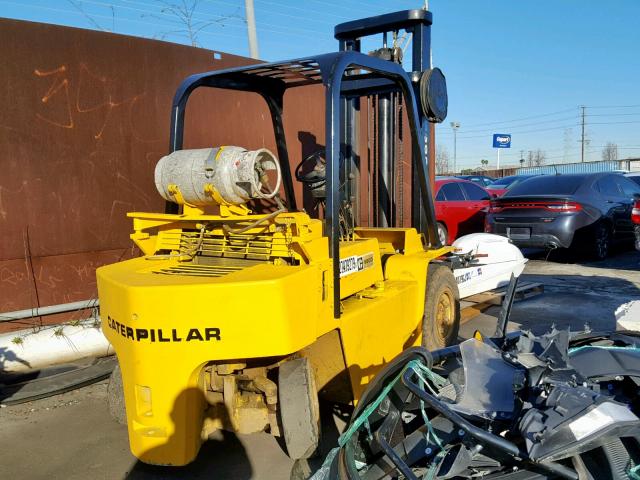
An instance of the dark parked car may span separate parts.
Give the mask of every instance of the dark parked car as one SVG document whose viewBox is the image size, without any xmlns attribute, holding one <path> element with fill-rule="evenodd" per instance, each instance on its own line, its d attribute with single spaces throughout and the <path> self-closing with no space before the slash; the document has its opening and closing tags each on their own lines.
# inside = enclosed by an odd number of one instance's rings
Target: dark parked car
<svg viewBox="0 0 640 480">
<path fill-rule="evenodd" d="M 486 187 L 489 192 L 496 196 L 501 196 L 509 189 L 514 187 L 523 181 L 537 175 L 514 175 L 497 179 L 492 183 Z"/>
<path fill-rule="evenodd" d="M 640 251 L 640 200 L 636 200 L 632 212 L 632 223 L 634 224 L 635 238 L 635 246 L 638 251 Z"/>
<path fill-rule="evenodd" d="M 633 181 L 637 184 L 640 185 L 640 172 L 632 172 L 634 173 L 629 173 L 625 174 L 625 178 L 626 177 Z"/>
<path fill-rule="evenodd" d="M 509 190 L 504 196 L 493 200 L 485 223 L 485 231 L 509 237 L 516 245 L 524 247 L 577 248 L 588 251 L 599 259 L 607 257 L 612 241 L 631 241 L 634 237 L 632 210 L 636 199 L 640 198 L 640 186 L 619 174 L 598 173 L 549 176 L 541 176 L 525 180 Z"/>
<path fill-rule="evenodd" d="M 494 178 L 484 175 L 460 175 L 456 177 L 469 181 L 470 181 L 484 188 L 493 183 L 495 180 Z"/>
</svg>

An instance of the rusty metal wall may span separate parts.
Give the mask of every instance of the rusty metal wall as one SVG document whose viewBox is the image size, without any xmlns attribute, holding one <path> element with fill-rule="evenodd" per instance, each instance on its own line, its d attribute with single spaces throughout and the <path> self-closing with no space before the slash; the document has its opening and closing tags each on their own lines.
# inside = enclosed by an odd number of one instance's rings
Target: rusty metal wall
<svg viewBox="0 0 640 480">
<path fill-rule="evenodd" d="M 37 23 L 0 19 L 0 43 L 4 54 L 0 67 L 0 240 L 0 312 L 80 300 L 95 297 L 95 267 L 135 255 L 129 239 L 131 224 L 125 213 L 136 210 L 163 210 L 163 204 L 153 185 L 153 166 L 168 149 L 170 104 L 177 85 L 189 74 L 251 63 L 250 59 L 171 43 Z M 195 93 L 188 108 L 186 147 L 226 144 L 274 148 L 273 132 L 268 112 L 261 99 L 250 99 L 248 107 L 242 94 L 214 91 Z M 292 108 L 285 119 L 292 160 L 297 161 L 306 146 L 302 132 L 323 139 L 323 96 L 293 91 L 285 100 Z M 41 322 L 39 318 L 31 322 L 4 324 L 2 328 L 24 328 L 25 324 Z"/>
</svg>

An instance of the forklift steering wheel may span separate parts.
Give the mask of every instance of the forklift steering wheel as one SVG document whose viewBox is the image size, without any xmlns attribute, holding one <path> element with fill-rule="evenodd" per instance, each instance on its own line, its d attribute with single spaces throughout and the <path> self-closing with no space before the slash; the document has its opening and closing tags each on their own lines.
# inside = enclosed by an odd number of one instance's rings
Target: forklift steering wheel
<svg viewBox="0 0 640 480">
<path fill-rule="evenodd" d="M 324 149 L 319 149 L 306 157 L 298 164 L 295 170 L 295 176 L 298 181 L 305 184 L 314 184 L 322 182 L 323 185 L 326 180 L 326 171 L 325 166 Z M 315 159 L 315 164 L 312 170 L 307 173 L 302 173 L 302 169 L 306 164 Z"/>
</svg>

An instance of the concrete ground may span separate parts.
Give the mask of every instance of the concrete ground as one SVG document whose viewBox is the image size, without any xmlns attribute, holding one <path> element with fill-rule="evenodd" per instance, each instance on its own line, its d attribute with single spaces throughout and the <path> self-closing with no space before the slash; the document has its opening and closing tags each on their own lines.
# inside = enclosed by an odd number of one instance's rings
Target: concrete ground
<svg viewBox="0 0 640 480">
<path fill-rule="evenodd" d="M 129 453 L 126 428 L 110 419 L 106 403 L 106 383 L 100 383 L 58 396 L 25 404 L 0 408 L 0 478 L 23 479 L 110 479 L 121 480 L 190 478 L 242 480 L 255 479 L 265 480 L 290 478 L 293 466 L 274 438 L 264 434 L 241 436 L 226 433 L 219 438 L 205 443 L 196 461 L 188 467 L 177 469 L 151 467 L 140 463 Z M 618 306 L 631 300 L 640 300 L 640 253 L 622 252 L 603 262 L 585 263 L 566 263 L 561 259 L 546 261 L 543 252 L 526 252 L 530 259 L 523 280 L 543 282 L 545 286 L 545 294 L 514 304 L 511 328 L 525 328 L 540 332 L 553 325 L 581 330 L 587 322 L 595 329 L 615 328 L 614 312 Z M 469 337 L 476 328 L 488 334 L 494 333 L 496 308 L 494 307 L 461 327 L 461 336 Z M 330 431 L 325 441 L 327 450 L 336 442 L 338 428 L 330 411 L 325 413 L 324 429 Z"/>
<path fill-rule="evenodd" d="M 633 251 L 618 252 L 607 260 L 596 262 L 570 263 L 561 258 L 551 261 L 546 261 L 544 252 L 536 251 L 524 251 L 529 260 L 520 281 L 525 282 L 539 282 L 544 284 L 544 294 L 514 304 L 510 320 L 509 330 L 526 329 L 538 333 L 543 333 L 553 325 L 560 329 L 569 327 L 573 330 L 583 330 L 587 324 L 594 330 L 615 329 L 615 311 L 620 305 L 633 300 L 640 300 L 640 253 Z M 460 335 L 468 339 L 476 329 L 487 335 L 494 333 L 498 307 L 493 307 L 461 327 Z"/>
</svg>

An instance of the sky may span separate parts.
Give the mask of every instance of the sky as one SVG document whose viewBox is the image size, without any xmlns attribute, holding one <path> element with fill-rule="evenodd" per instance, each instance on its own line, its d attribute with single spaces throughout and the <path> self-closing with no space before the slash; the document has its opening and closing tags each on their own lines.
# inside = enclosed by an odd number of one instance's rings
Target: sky
<svg viewBox="0 0 640 480">
<path fill-rule="evenodd" d="M 438 149 L 446 149 L 453 161 L 454 139 L 450 121 L 460 122 L 456 144 L 457 169 L 478 167 L 482 159 L 489 160 L 489 169 L 496 165 L 498 150 L 492 148 L 492 134 L 512 134 L 512 148 L 500 150 L 501 166 L 514 165 L 530 151 L 543 150 L 547 164 L 580 161 L 581 113 L 584 105 L 587 144 L 586 161 L 601 160 L 603 147 L 609 142 L 617 144 L 619 158 L 640 157 L 640 0 L 610 0 L 606 3 L 583 0 L 429 0 L 429 8 L 433 12 L 432 43 L 433 65 L 441 68 L 447 77 L 450 115 L 437 129 Z M 254 0 L 260 58 L 270 62 L 337 50 L 332 29 L 337 23 L 394 11 L 425 6 L 423 0 Z M 188 44 L 190 40 L 183 25 L 171 11 L 171 5 L 192 4 L 192 0 L 0 0 L 0 16 L 12 18 L 107 31 Z M 202 28 L 196 39 L 199 47 L 240 55 L 249 56 L 244 13 L 244 0 L 199 0 L 192 19 Z M 376 38 L 365 44 L 365 48 L 381 47 L 382 38 Z"/>
</svg>

